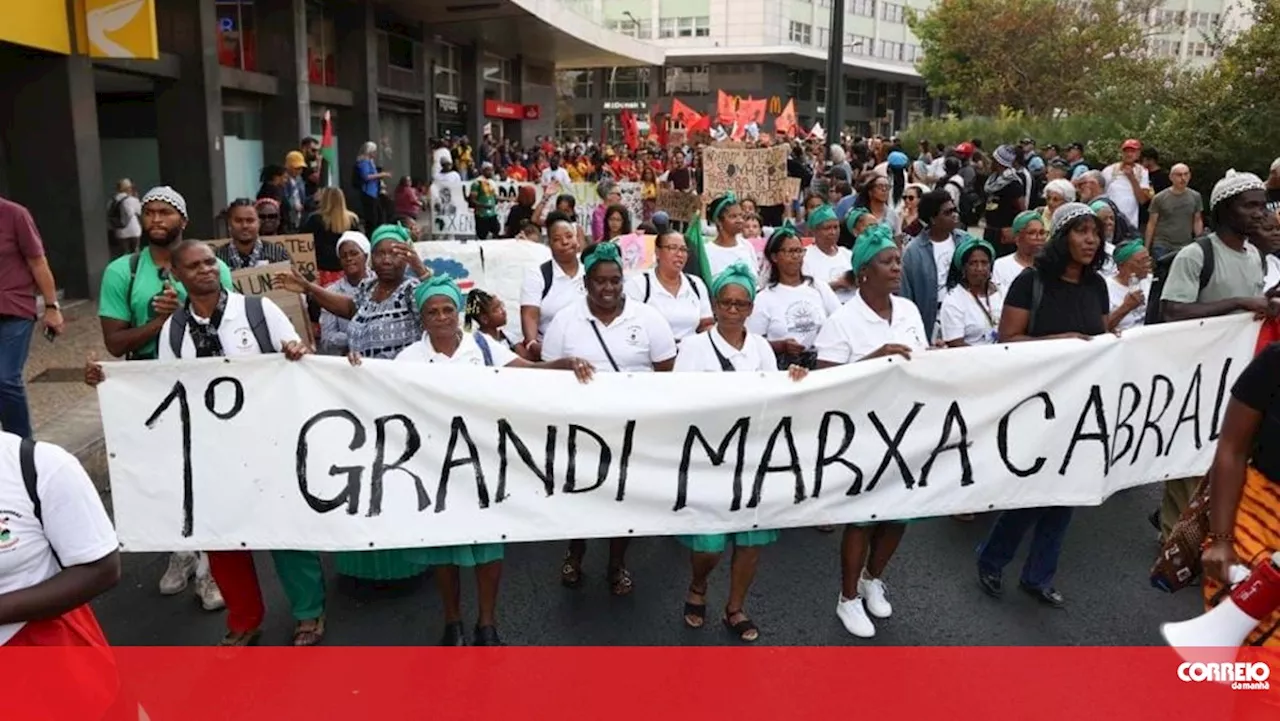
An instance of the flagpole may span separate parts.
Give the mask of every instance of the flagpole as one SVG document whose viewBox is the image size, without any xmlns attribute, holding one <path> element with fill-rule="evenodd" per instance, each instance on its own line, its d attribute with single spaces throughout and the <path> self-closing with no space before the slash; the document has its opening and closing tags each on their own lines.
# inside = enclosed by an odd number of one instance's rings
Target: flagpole
<svg viewBox="0 0 1280 721">
<path fill-rule="evenodd" d="M 840 143 L 844 126 L 843 118 L 844 98 L 844 30 L 845 0 L 832 0 L 828 55 L 825 123 L 831 143 Z"/>
</svg>

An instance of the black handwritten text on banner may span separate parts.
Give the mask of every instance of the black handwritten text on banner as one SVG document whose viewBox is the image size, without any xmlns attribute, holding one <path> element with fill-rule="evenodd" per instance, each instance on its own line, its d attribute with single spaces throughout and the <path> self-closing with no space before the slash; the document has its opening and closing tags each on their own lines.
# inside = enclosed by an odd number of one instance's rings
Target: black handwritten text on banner
<svg viewBox="0 0 1280 721">
<path fill-rule="evenodd" d="M 911 361 L 883 359 L 815 373 L 795 384 L 783 374 L 601 374 L 586 387 L 564 372 L 416 365 L 369 361 L 357 369 L 336 358 L 222 360 L 106 364 L 107 379 L 99 388 L 119 536 L 126 550 L 314 549 L 341 550 L 582 537 L 666 535 L 923 517 L 1028 506 L 1096 504 L 1121 488 L 1202 473 L 1210 462 L 1230 385 L 1251 357 L 1257 327 L 1244 317 L 1141 328 L 1123 337 L 923 352 Z"/>
</svg>

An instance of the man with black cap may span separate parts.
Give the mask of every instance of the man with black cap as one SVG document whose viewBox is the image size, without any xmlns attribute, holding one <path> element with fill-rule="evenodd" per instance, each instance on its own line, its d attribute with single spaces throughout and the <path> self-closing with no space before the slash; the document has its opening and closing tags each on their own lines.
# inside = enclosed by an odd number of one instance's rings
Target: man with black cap
<svg viewBox="0 0 1280 721">
<path fill-rule="evenodd" d="M 1065 158 L 1070 169 L 1070 174 L 1069 178 L 1073 181 L 1077 180 L 1082 174 L 1090 169 L 1083 158 L 1084 146 L 1078 142 L 1073 142 L 1066 147 L 1065 152 Z"/>
<path fill-rule="evenodd" d="M 148 360 L 157 358 L 157 339 L 166 321 L 186 301 L 186 291 L 182 284 L 172 278 L 170 251 L 181 242 L 188 220 L 186 204 L 182 195 L 167 185 L 151 189 L 141 200 L 143 231 L 140 249 L 111 262 L 104 271 L 100 292 L 99 313 L 104 343 L 111 355 L 132 360 Z M 208 572 L 207 561 L 193 553 L 173 553 L 160 584 L 161 594 L 174 595 L 185 589 L 192 575 L 196 576 L 196 592 L 206 610 L 218 610 L 224 606 L 220 592 Z M 230 269 L 219 259 L 219 274 L 224 288 L 232 289 Z"/>
</svg>

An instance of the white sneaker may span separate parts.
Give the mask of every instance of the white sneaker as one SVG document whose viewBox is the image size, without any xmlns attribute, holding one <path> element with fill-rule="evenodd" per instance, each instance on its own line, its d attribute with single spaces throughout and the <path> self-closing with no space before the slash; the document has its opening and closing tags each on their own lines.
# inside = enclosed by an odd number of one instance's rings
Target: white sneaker
<svg viewBox="0 0 1280 721">
<path fill-rule="evenodd" d="M 186 552 L 175 552 L 170 554 L 167 568 L 159 582 L 159 591 L 163 596 L 175 595 L 181 592 L 186 588 L 191 577 L 195 574 L 197 563 L 196 553 Z"/>
<path fill-rule="evenodd" d="M 875 628 L 864 607 L 862 598 L 846 599 L 841 594 L 837 607 L 837 616 L 841 621 L 848 632 L 853 635 L 862 638 L 872 638 L 875 634 Z"/>
<path fill-rule="evenodd" d="M 866 610 L 872 616 L 879 619 L 888 619 L 892 613 L 892 607 L 886 596 L 886 587 L 882 580 L 868 577 L 864 573 L 859 580 L 857 588 L 859 597 L 863 599 Z"/>
<path fill-rule="evenodd" d="M 225 602 L 217 585 L 211 576 L 196 578 L 195 590 L 203 608 L 207 611 L 217 611 L 225 608 Z"/>
</svg>

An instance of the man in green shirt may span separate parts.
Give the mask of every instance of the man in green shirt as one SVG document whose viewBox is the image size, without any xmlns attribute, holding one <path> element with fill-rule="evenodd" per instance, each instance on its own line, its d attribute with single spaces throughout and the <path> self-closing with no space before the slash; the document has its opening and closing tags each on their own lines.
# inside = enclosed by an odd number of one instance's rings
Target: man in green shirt
<svg viewBox="0 0 1280 721">
<path fill-rule="evenodd" d="M 143 236 L 139 250 L 116 259 L 105 269 L 100 291 L 99 312 L 105 347 L 113 356 L 136 360 L 156 359 L 158 337 L 165 322 L 186 300 L 186 291 L 181 282 L 171 277 L 170 251 L 180 242 L 188 220 L 185 200 L 178 192 L 166 186 L 151 189 L 141 200 Z M 225 607 L 224 600 L 208 569 L 208 562 L 203 553 L 180 552 L 171 554 L 166 571 L 159 584 L 162 595 L 173 595 L 182 592 L 194 575 L 196 593 L 205 609 L 212 611 Z M 230 271 L 223 261 L 218 260 L 222 287 L 232 289 Z"/>
<path fill-rule="evenodd" d="M 501 231 L 496 209 L 497 201 L 497 191 L 493 180 L 494 170 L 492 163 L 485 162 L 482 167 L 482 177 L 472 182 L 471 187 L 470 199 L 474 209 L 476 234 L 477 239 L 490 239 L 499 237 Z"/>
</svg>

